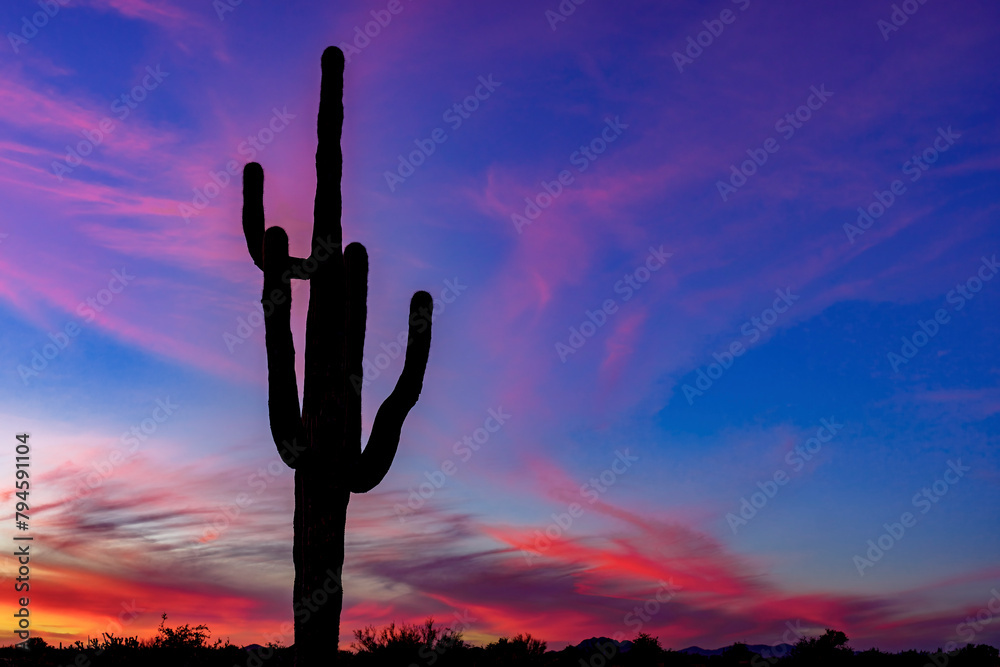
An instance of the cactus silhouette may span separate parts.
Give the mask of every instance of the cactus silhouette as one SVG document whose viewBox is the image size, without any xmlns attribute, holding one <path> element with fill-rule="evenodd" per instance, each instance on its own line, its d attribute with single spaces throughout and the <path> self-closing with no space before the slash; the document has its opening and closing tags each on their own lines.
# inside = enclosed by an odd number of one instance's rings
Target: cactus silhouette
<svg viewBox="0 0 1000 667">
<path fill-rule="evenodd" d="M 345 524 L 350 494 L 368 492 L 384 478 L 396 453 L 403 421 L 419 397 L 430 347 L 432 300 L 428 292 L 415 292 L 409 305 L 409 336 L 401 378 L 377 412 L 367 446 L 362 450 L 361 396 L 363 351 L 367 310 L 368 256 L 363 245 L 353 242 L 342 251 L 341 198 L 344 54 L 331 46 L 323 52 L 316 161 L 317 181 L 310 257 L 303 259 L 289 256 L 287 233 L 280 227 L 264 229 L 263 170 L 258 163 L 248 163 L 243 170 L 243 226 L 249 254 L 264 275 L 263 296 L 268 377 L 268 409 L 272 438 L 284 463 L 295 470 L 295 500 L 293 558 L 295 574 L 293 600 L 296 665 L 302 667 L 336 661 L 343 596 L 341 581 L 345 544 Z M 291 326 L 291 279 L 310 280 L 310 290 L 306 329 L 304 395 L 300 414 Z"/>
</svg>

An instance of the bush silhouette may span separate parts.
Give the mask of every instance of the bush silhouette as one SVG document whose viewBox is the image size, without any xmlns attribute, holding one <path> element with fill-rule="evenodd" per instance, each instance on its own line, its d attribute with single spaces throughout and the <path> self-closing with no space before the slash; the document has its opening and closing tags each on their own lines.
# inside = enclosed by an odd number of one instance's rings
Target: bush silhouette
<svg viewBox="0 0 1000 667">
<path fill-rule="evenodd" d="M 456 661 L 467 648 L 461 637 L 461 632 L 454 631 L 449 628 L 440 629 L 435 627 L 433 618 L 428 618 L 422 626 L 404 623 L 397 626 L 394 622 L 380 630 L 371 625 L 354 632 L 355 639 L 354 646 L 356 653 L 353 664 L 363 666 L 426 664 L 430 663 L 438 665 L 459 664 Z"/>
<path fill-rule="evenodd" d="M 497 664 L 538 665 L 542 665 L 547 643 L 532 637 L 530 633 L 523 633 L 511 638 L 501 637 L 495 642 L 489 643 L 486 647 L 486 655 Z"/>
</svg>

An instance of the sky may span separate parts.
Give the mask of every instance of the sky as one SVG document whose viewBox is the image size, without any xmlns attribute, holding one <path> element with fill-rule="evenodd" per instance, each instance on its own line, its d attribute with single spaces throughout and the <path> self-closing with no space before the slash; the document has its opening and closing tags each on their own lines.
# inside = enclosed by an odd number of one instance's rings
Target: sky
<svg viewBox="0 0 1000 667">
<path fill-rule="evenodd" d="M 319 2 L 242 0 L 14 0 L 3 4 L 0 73 L 0 429 L 3 510 L 0 615 L 9 620 L 19 607 L 14 535 L 30 535 L 31 631 L 53 644 L 113 633 L 151 637 L 165 612 L 171 624 L 208 624 L 214 640 L 291 644 L 292 477 L 269 440 L 260 273 L 248 256 L 240 222 L 242 165 L 253 159 L 264 167 L 266 223 L 287 229 L 293 255 L 309 254 L 321 52 L 331 44 L 345 49 L 344 240 L 365 243 L 370 260 L 364 432 L 403 367 L 398 340 L 413 291 L 426 289 L 437 301 L 423 394 L 404 425 L 399 451 L 384 482 L 349 505 L 341 643 L 363 626 L 434 619 L 479 644 L 525 631 L 557 648 L 594 636 L 655 635 L 666 648 L 789 641 L 836 627 L 859 649 L 933 649 L 951 642 L 999 644 L 1000 533 L 1000 361 L 998 357 L 1000 137 L 996 3 L 714 0 L 710 2 Z M 15 529 L 15 434 L 30 433 L 30 529 Z M 293 321 L 300 385 L 308 287 L 295 281 Z M 11 620 L 0 627 L 0 643 L 16 641 Z"/>
</svg>

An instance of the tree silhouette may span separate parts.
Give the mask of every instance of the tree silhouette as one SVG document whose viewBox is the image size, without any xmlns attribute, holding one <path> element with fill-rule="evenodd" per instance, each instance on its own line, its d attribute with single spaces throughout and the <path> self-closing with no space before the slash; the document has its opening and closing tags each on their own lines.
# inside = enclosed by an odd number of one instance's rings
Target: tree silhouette
<svg viewBox="0 0 1000 667">
<path fill-rule="evenodd" d="M 821 637 L 802 638 L 792 647 L 791 658 L 794 664 L 822 666 L 829 665 L 838 665 L 854 657 L 854 651 L 847 645 L 848 637 L 844 632 L 827 628 Z"/>
<path fill-rule="evenodd" d="M 258 163 L 247 163 L 243 173 L 243 227 L 250 256 L 264 274 L 263 301 L 268 372 L 268 411 L 272 438 L 284 463 L 295 470 L 295 499 L 293 558 L 295 573 L 293 599 L 296 666 L 305 667 L 336 660 L 343 596 L 341 582 L 344 554 L 346 513 L 351 493 L 367 493 L 383 479 L 395 455 L 404 419 L 420 394 L 430 345 L 432 300 L 427 292 L 417 292 L 410 301 L 409 336 L 402 373 L 396 385 L 377 412 L 366 448 L 361 449 L 361 409 L 362 363 L 367 311 L 368 253 L 362 244 L 352 243 L 342 250 L 342 153 L 344 53 L 334 46 L 323 51 L 316 160 L 317 181 L 310 257 L 303 259 L 289 256 L 288 236 L 281 227 L 264 228 L 263 171 Z M 311 281 L 306 330 L 304 394 L 300 412 L 290 320 L 292 278 Z"/>
<path fill-rule="evenodd" d="M 737 642 L 726 649 L 722 654 L 722 663 L 728 665 L 735 665 L 750 664 L 753 658 L 757 655 L 751 651 L 745 643 Z"/>
<path fill-rule="evenodd" d="M 632 641 L 628 651 L 625 655 L 627 664 L 636 666 L 645 665 L 655 665 L 659 663 L 663 653 L 663 649 L 659 641 L 658 637 L 654 637 L 646 633 L 640 632 Z"/>
</svg>

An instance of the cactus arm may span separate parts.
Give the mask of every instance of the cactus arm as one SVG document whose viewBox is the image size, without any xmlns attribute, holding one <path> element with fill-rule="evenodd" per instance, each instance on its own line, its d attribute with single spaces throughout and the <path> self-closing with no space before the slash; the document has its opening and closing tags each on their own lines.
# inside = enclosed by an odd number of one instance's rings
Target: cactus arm
<svg viewBox="0 0 1000 667">
<path fill-rule="evenodd" d="M 245 165 L 243 172 L 243 196 L 244 202 L 242 216 L 243 229 L 249 253 L 255 265 L 263 271 L 263 244 L 265 225 L 265 219 L 263 205 L 263 186 L 264 174 L 260 163 L 252 162 Z M 290 256 L 288 268 L 292 269 L 291 278 L 308 279 L 308 273 L 300 270 L 304 260 Z"/>
<path fill-rule="evenodd" d="M 369 266 L 367 251 L 363 245 L 355 242 L 348 245 L 344 254 L 347 289 L 346 310 L 346 391 L 345 452 L 348 461 L 355 461 L 361 452 L 362 420 L 361 392 L 363 383 L 363 360 L 367 310 L 367 282 Z"/>
<path fill-rule="evenodd" d="M 252 162 L 245 165 L 243 172 L 243 204 L 242 219 L 243 229 L 249 253 L 254 263 L 259 269 L 263 270 L 263 250 L 264 228 L 265 222 L 263 204 L 263 169 L 259 163 Z"/>
<path fill-rule="evenodd" d="M 287 234 L 281 227 L 271 227 L 263 234 L 262 253 L 262 263 L 264 267 L 264 287 L 262 300 L 270 303 L 270 312 L 265 310 L 265 341 L 268 370 L 268 399 L 269 419 L 272 437 L 283 462 L 291 468 L 297 468 L 305 460 L 298 449 L 306 446 L 307 442 L 301 418 L 294 362 L 295 353 L 290 324 L 291 302 L 291 281 L 284 276 L 290 263 Z"/>
<path fill-rule="evenodd" d="M 376 415 L 368 443 L 358 461 L 357 469 L 351 480 L 351 492 L 364 493 L 375 487 L 387 473 L 397 450 L 403 423 L 409 411 L 415 404 L 422 389 L 422 384 L 429 353 L 431 334 L 431 315 L 433 308 L 433 300 L 427 292 L 419 291 L 411 298 L 409 321 L 409 334 L 403 369 L 394 389 L 381 405 Z"/>
</svg>

